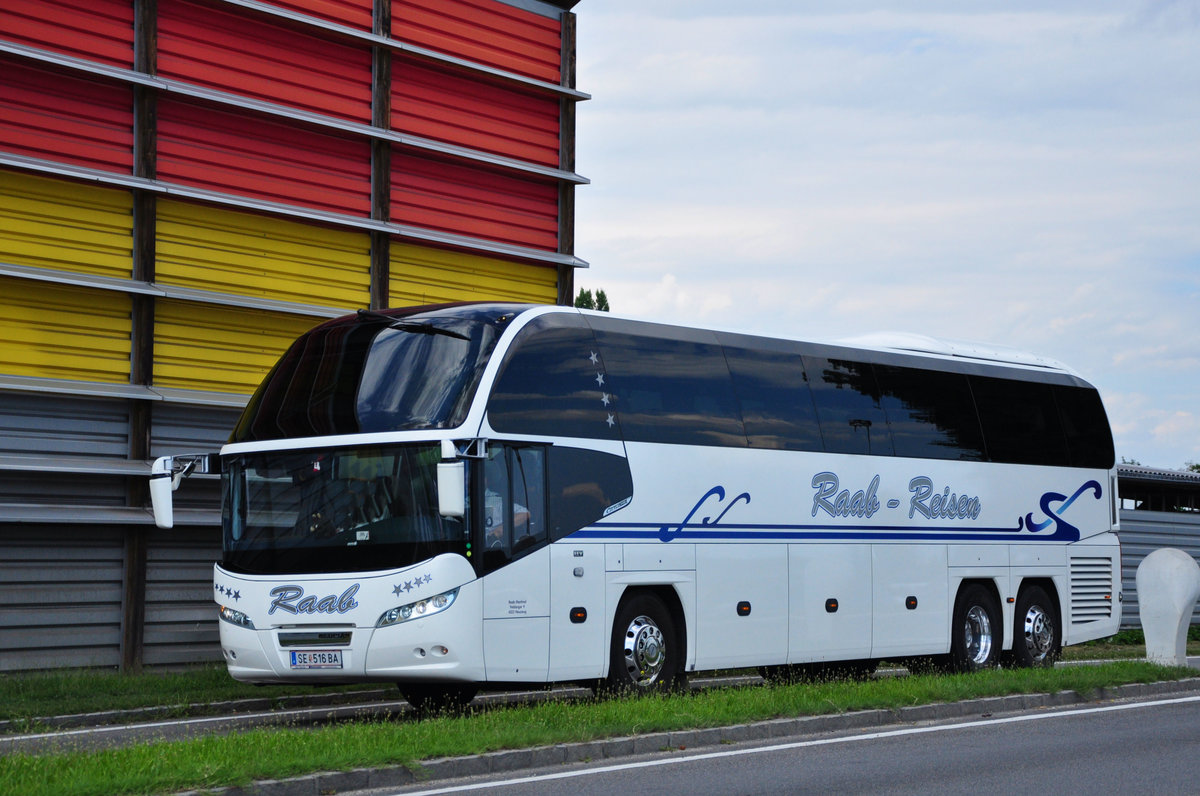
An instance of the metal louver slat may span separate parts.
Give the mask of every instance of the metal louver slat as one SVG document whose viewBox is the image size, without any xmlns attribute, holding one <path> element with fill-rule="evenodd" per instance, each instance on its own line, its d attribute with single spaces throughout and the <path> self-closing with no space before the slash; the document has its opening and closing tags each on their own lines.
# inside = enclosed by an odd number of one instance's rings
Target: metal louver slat
<svg viewBox="0 0 1200 796">
<path fill-rule="evenodd" d="M 109 171 L 128 173 L 132 172 L 133 130 L 133 103 L 131 87 L 94 81 L 27 65 L 15 59 L 0 58 L 0 131 L 0 150 L 32 157 L 64 162 Z"/>
<path fill-rule="evenodd" d="M 269 4 L 296 11 L 327 21 L 338 23 L 368 31 L 372 30 L 372 18 L 373 0 L 274 0 Z"/>
<path fill-rule="evenodd" d="M 391 250 L 390 305 L 394 307 L 467 300 L 498 300 L 553 304 L 557 296 L 557 274 L 555 268 L 514 262 L 456 252 L 393 242 Z"/>
<path fill-rule="evenodd" d="M 154 386 L 228 393 L 251 393 L 293 340 L 316 323 L 317 319 L 253 310 L 236 310 L 204 304 L 163 300 L 156 303 L 154 359 Z"/>
<path fill-rule="evenodd" d="M 21 0 L 17 2 L 5 3 L 3 37 L 10 40 L 116 66 L 129 67 L 133 64 L 133 2 L 129 0 Z"/>
<path fill-rule="evenodd" d="M 158 178 L 212 190 L 254 197 L 270 201 L 368 217 L 370 209 L 370 143 L 366 139 L 353 140 L 242 113 L 237 113 L 163 97 L 158 104 Z"/>
<path fill-rule="evenodd" d="M 392 163 L 392 220 L 398 223 L 555 252 L 558 244 L 558 187 L 553 183 L 524 179 L 473 166 L 395 153 Z"/>
<path fill-rule="evenodd" d="M 280 104 L 369 124 L 371 116 L 371 54 L 367 47 L 344 43 L 275 24 L 261 16 L 251 16 L 231 5 L 223 8 L 181 0 L 159 0 L 157 74 Z"/>
<path fill-rule="evenodd" d="M 0 373 L 15 375 L 100 382 L 128 382 L 130 370 L 131 300 L 129 296 L 108 291 L 54 285 L 0 277 L 0 338 L 5 344 L 0 347 Z"/>
<path fill-rule="evenodd" d="M 132 270 L 132 198 L 130 192 L 103 188 L 0 170 L 0 262 L 128 279 Z"/>
<path fill-rule="evenodd" d="M 411 59 L 406 59 L 393 64 L 392 111 L 392 129 L 406 133 L 554 167 L 559 166 L 559 135 L 560 111 L 558 98 L 550 95 L 520 91 L 509 87 L 472 78 Z"/>
<path fill-rule="evenodd" d="M 349 310 L 370 304 L 370 236 L 366 233 L 333 229 L 206 206 L 167 200 L 158 202 L 156 279 L 159 283 L 301 303 L 340 306 Z"/>
<path fill-rule="evenodd" d="M 484 64 L 553 83 L 560 82 L 561 38 L 561 18 L 546 16 L 494 0 L 394 0 L 392 7 L 392 36 L 397 39 Z"/>
</svg>

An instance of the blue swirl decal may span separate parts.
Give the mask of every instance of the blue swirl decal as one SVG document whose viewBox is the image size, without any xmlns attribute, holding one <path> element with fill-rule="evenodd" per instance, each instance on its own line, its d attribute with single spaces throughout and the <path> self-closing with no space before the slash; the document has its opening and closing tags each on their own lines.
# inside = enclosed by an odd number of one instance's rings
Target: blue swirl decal
<svg viewBox="0 0 1200 796">
<path fill-rule="evenodd" d="M 709 498 L 716 497 L 718 506 L 725 501 L 726 491 L 722 486 L 718 485 L 708 491 L 694 506 L 681 523 L 674 525 L 664 525 L 659 530 L 659 539 L 664 542 L 669 542 L 683 532 L 692 519 Z M 705 515 L 700 522 L 701 527 L 709 527 L 716 526 L 731 509 L 741 501 L 748 504 L 752 501 L 749 493 L 743 492 L 732 499 L 722 512 L 714 518 Z"/>
<path fill-rule="evenodd" d="M 1032 512 L 1019 519 L 1018 531 L 1023 527 L 1032 533 L 1040 532 L 1053 523 L 1056 528 L 1051 538 L 1077 542 L 1081 536 L 1080 529 L 1063 519 L 1061 515 L 1067 511 L 1074 501 L 1086 492 L 1091 491 L 1095 499 L 1101 499 L 1103 492 L 1101 485 L 1095 480 L 1087 481 L 1069 497 L 1055 492 L 1046 492 L 1041 498 L 1039 502 L 1042 513 L 1048 518 L 1040 522 L 1034 521 Z M 1056 510 L 1049 505 L 1054 501 L 1062 504 Z"/>
</svg>

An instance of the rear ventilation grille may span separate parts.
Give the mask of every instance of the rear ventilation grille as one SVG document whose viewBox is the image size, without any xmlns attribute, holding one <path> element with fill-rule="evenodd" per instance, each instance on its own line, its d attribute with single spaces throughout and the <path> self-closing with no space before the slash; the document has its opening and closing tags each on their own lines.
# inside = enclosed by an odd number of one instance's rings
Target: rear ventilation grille
<svg viewBox="0 0 1200 796">
<path fill-rule="evenodd" d="M 1111 618 L 1113 609 L 1113 560 L 1109 557 L 1072 557 L 1070 561 L 1071 621 L 1072 625 L 1081 625 Z"/>
</svg>

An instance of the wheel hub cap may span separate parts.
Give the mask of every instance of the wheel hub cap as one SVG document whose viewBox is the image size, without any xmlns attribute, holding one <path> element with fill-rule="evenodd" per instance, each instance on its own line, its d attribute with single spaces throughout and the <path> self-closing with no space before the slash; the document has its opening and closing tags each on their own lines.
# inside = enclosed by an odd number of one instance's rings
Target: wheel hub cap
<svg viewBox="0 0 1200 796">
<path fill-rule="evenodd" d="M 632 621 L 625 634 L 624 657 L 626 667 L 632 681 L 639 686 L 649 686 L 657 680 L 662 671 L 666 661 L 666 647 L 663 635 L 658 626 L 648 616 L 639 616 Z"/>
</svg>

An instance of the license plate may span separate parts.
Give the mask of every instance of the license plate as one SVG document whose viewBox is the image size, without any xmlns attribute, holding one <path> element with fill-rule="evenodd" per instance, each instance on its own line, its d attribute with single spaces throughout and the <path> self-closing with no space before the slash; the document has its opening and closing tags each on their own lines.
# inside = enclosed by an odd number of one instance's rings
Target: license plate
<svg viewBox="0 0 1200 796">
<path fill-rule="evenodd" d="M 292 669 L 339 669 L 343 667 L 341 650 L 314 650 L 310 651 L 290 651 Z"/>
</svg>

